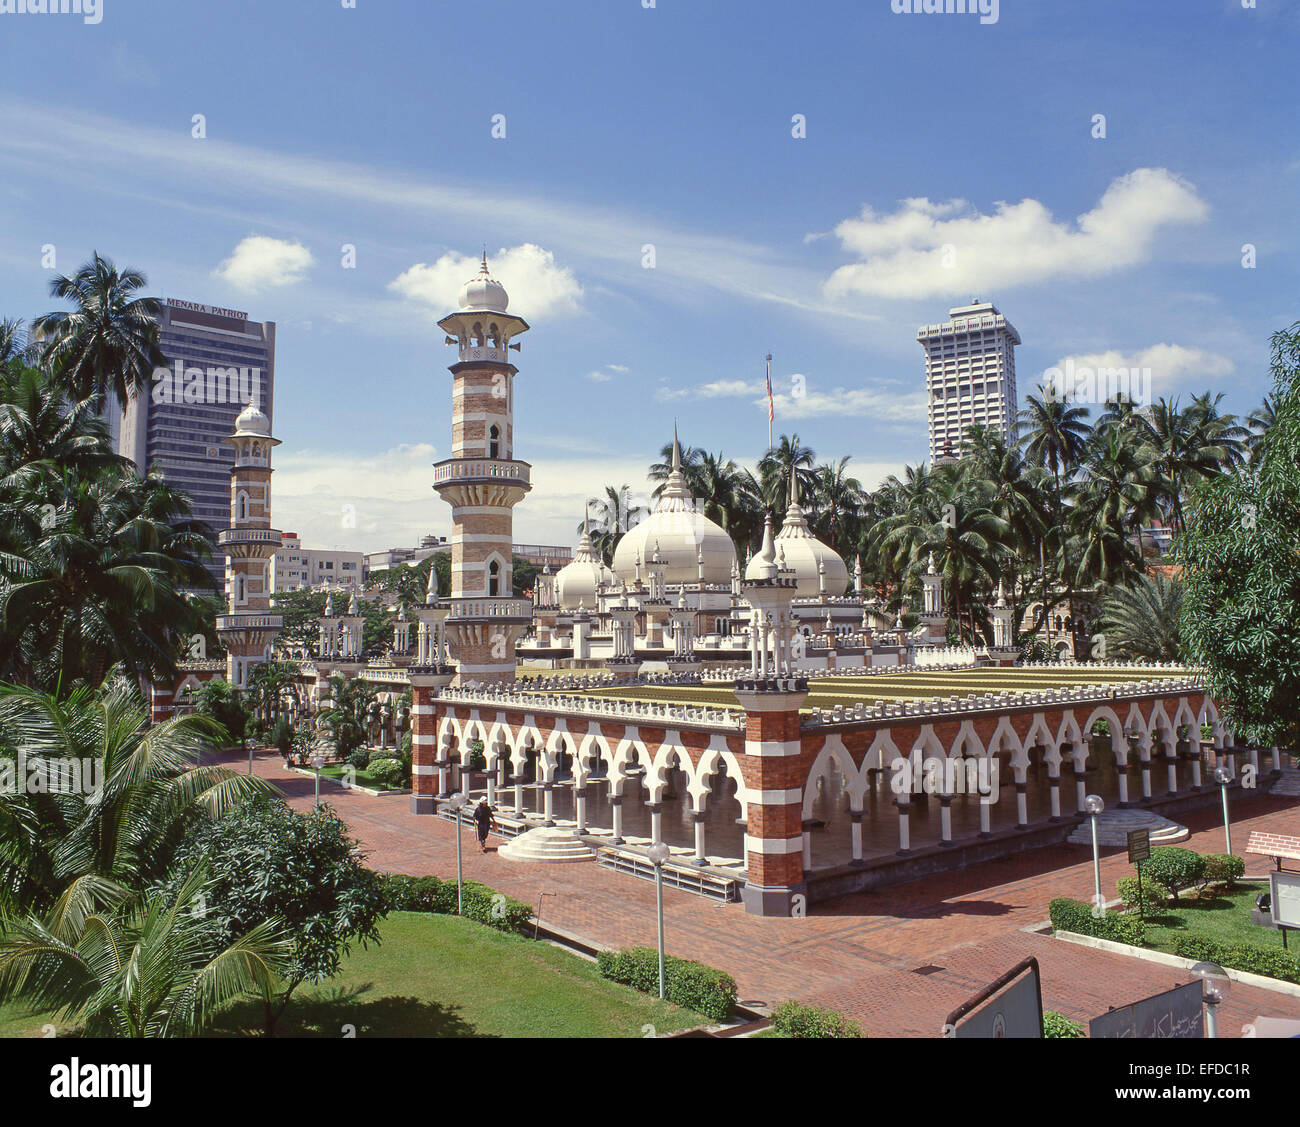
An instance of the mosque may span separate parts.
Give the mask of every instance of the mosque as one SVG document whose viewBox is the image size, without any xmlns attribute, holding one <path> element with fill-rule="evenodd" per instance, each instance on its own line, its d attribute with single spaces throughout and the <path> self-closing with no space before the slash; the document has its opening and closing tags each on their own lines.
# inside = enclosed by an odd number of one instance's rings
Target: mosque
<svg viewBox="0 0 1300 1127">
<path fill-rule="evenodd" d="M 794 479 L 780 527 L 768 516 L 760 549 L 747 561 L 690 494 L 675 433 L 668 479 L 650 515 L 621 538 L 609 567 L 596 554 L 586 521 L 572 563 L 540 574 L 530 599 L 512 593 L 513 508 L 532 490 L 531 465 L 515 456 L 513 360 L 530 325 L 515 313 L 485 259 L 439 327 L 452 348 L 452 457 L 435 464 L 433 486 L 452 511 L 450 597 L 439 598 L 432 569 L 424 601 L 395 622 L 391 654 L 377 661 L 364 655 L 359 605 L 328 600 L 315 652 L 286 653 L 300 668 L 295 703 L 307 716 L 325 702 L 332 674 L 370 680 L 384 703 L 373 742 L 399 741 L 409 725 L 412 753 L 411 814 L 460 818 L 453 796 L 485 795 L 509 839 L 500 856 L 523 863 L 593 861 L 642 878 L 657 872 L 648 847 L 663 842 L 670 853 L 658 870 L 669 883 L 768 915 L 799 916 L 824 899 L 1035 848 L 1083 840 L 1091 796 L 1104 798 L 1111 835 L 1145 825 L 1156 843 L 1179 839 L 1178 812 L 1218 798 L 1206 771 L 1238 763 L 1232 736 L 1194 674 L 1181 668 L 1105 663 L 1017 666 L 1012 611 L 1001 596 L 993 610 L 993 646 L 949 649 L 941 578 L 930 561 L 917 628 L 909 630 L 864 594 L 861 574 L 812 533 Z M 183 667 L 177 684 L 154 686 L 154 717 L 167 715 L 190 686 L 222 673 L 236 687 L 270 654 L 282 623 L 267 597 L 265 566 L 281 537 L 270 524 L 271 433 L 265 416 L 252 405 L 236 423 L 230 528 L 220 538 L 233 560 L 228 612 L 217 620 L 228 660 Z M 546 677 L 519 677 L 520 665 L 545 670 Z M 398 705 L 409 687 L 409 717 Z M 1152 780 L 1163 769 L 1167 791 Z"/>
</svg>

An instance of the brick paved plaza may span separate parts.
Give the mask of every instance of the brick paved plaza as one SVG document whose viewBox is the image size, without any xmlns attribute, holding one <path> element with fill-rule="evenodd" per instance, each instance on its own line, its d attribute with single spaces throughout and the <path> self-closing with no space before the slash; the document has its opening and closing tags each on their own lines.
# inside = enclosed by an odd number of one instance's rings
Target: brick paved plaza
<svg viewBox="0 0 1300 1127">
<path fill-rule="evenodd" d="M 1055 896 L 1092 897 L 1091 853 L 1084 847 L 1062 845 L 815 906 L 807 919 L 762 918 L 670 887 L 664 891 L 668 951 L 725 969 L 738 980 L 741 1001 L 774 1005 L 788 997 L 836 1007 L 860 1022 L 868 1036 L 937 1036 L 946 1013 L 1023 958 L 1033 954 L 1042 967 L 1044 1006 L 1085 1022 L 1108 1009 L 1167 989 L 1186 980 L 1176 968 L 1094 950 L 1022 930 L 1047 919 L 1047 903 Z M 528 865 L 480 854 L 468 830 L 463 841 L 465 875 L 542 909 L 543 920 L 597 945 L 650 944 L 655 942 L 654 884 L 588 864 Z M 324 781 L 324 794 L 368 852 L 372 868 L 455 877 L 454 827 L 443 818 L 411 816 L 406 797 L 373 798 Z M 1236 984 L 1219 1020 L 1222 1034 L 1234 1036 L 1256 1015 L 1300 1018 L 1300 997 Z M 1237 851 L 1253 830 L 1300 833 L 1298 800 L 1261 796 L 1236 801 L 1233 830 Z M 284 770 L 278 755 L 262 752 L 256 770 L 276 783 L 298 809 L 311 808 L 313 781 Z M 1215 807 L 1180 816 L 1193 832 L 1187 846 L 1202 852 L 1223 851 L 1222 825 Z M 1112 895 L 1116 879 L 1130 870 L 1122 850 L 1109 850 L 1103 855 L 1103 887 Z M 1271 865 L 1267 858 L 1247 856 L 1247 877 L 1262 877 Z"/>
</svg>

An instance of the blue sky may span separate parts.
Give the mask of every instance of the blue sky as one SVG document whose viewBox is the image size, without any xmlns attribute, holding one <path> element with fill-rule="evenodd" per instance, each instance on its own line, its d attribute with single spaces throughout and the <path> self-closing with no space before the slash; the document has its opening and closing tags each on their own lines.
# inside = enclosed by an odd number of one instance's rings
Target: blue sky
<svg viewBox="0 0 1300 1127">
<path fill-rule="evenodd" d="M 189 3 L 104 0 L 97 25 L 74 15 L 7 14 L 1 0 L 0 315 L 29 316 L 51 308 L 41 247 L 54 245 L 61 273 L 98 251 L 147 271 L 154 293 L 238 308 L 278 323 L 276 523 L 316 546 L 382 549 L 449 526 L 428 466 L 449 449 L 449 354 L 436 327 L 483 245 L 530 331 L 518 361 L 516 455 L 534 463 L 535 492 L 516 511 L 516 540 L 571 543 L 583 500 L 609 483 L 644 489 L 644 471 L 678 419 L 684 440 L 751 463 L 766 445 L 763 354 L 773 352 L 779 432 L 794 430 L 825 459 L 849 454 L 866 485 L 926 456 L 922 355 L 914 331 L 975 295 L 995 301 L 1025 338 L 1017 359 L 1022 396 L 1045 369 L 1071 356 L 1151 366 L 1156 395 L 1224 389 L 1230 409 L 1248 411 L 1267 391 L 1267 335 L 1298 319 L 1300 162 L 1294 113 L 1300 8 L 1293 0 L 1168 0 L 1001 0 L 996 24 L 963 14 L 894 14 L 890 0 L 826 0 L 801 6 L 764 0 L 559 0 L 457 5 L 399 0 Z M 1257 268 L 1242 269 L 1243 245 L 1257 247 Z M 342 268 L 343 245 L 356 246 L 356 269 Z M 1093 115 L 1106 114 L 1106 138 L 1093 138 Z M 193 115 L 206 117 L 206 138 L 192 137 Z M 792 137 L 794 114 L 805 115 L 806 138 Z"/>
</svg>

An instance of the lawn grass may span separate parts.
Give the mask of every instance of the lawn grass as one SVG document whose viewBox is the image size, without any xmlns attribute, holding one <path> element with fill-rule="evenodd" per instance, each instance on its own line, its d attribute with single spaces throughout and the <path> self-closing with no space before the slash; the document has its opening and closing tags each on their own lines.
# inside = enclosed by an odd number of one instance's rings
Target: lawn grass
<svg viewBox="0 0 1300 1127">
<path fill-rule="evenodd" d="M 342 1037 L 350 1025 L 358 1037 L 437 1037 L 640 1038 L 651 1025 L 657 1033 L 674 1032 L 706 1024 L 701 1015 L 601 978 L 594 963 L 543 942 L 501 932 L 459 917 L 394 911 L 380 925 L 382 945 L 351 951 L 337 976 L 322 985 L 299 987 L 276 1030 L 279 1037 Z M 262 1033 L 261 1004 L 244 1002 L 233 1006 L 211 1026 L 206 1036 L 253 1036 Z M 42 1037 L 49 1015 L 30 1015 L 21 1005 L 0 1006 L 0 1038 Z M 56 1022 L 60 1036 L 71 1030 Z"/>
<path fill-rule="evenodd" d="M 350 776 L 353 785 L 357 786 L 380 790 L 398 790 L 409 789 L 409 784 L 403 783 L 392 784 L 379 781 L 371 775 L 368 768 L 356 769 L 344 764 L 336 764 L 321 768 L 321 775 L 337 781 Z"/>
<path fill-rule="evenodd" d="M 340 974 L 323 985 L 299 987 L 277 1031 L 278 1036 L 341 1037 L 346 1026 L 354 1026 L 356 1036 L 437 1037 L 643 1037 L 648 1024 L 661 1034 L 705 1024 L 702 1016 L 601 978 L 594 964 L 550 945 L 498 931 L 454 916 L 395 912 L 381 924 L 382 945 L 365 950 L 357 948 L 344 961 Z M 233 1008 L 213 1027 L 212 1035 L 241 1036 L 260 1032 L 261 1007 L 243 1003 Z"/>
<path fill-rule="evenodd" d="M 1158 950 L 1173 953 L 1174 940 L 1184 937 L 1196 936 L 1227 945 L 1243 942 L 1262 947 L 1282 949 L 1281 931 L 1258 926 L 1251 921 L 1250 912 L 1259 893 L 1268 891 L 1267 883 L 1246 882 L 1237 884 L 1231 892 L 1217 891 L 1206 898 L 1182 899 L 1158 911 L 1146 913 L 1148 945 Z M 1292 936 L 1291 948 L 1293 953 L 1300 953 L 1300 937 Z"/>
</svg>

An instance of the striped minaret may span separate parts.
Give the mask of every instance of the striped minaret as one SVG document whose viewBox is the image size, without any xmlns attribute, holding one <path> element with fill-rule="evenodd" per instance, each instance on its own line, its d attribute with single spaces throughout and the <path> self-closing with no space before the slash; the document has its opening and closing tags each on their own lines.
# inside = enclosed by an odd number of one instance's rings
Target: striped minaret
<svg viewBox="0 0 1300 1127">
<path fill-rule="evenodd" d="M 269 659 L 272 645 L 282 626 L 282 617 L 270 612 L 269 562 L 282 543 L 282 534 L 271 527 L 271 449 L 280 442 L 271 436 L 269 420 L 254 401 L 236 418 L 235 433 L 228 438 L 236 450 L 231 479 L 231 526 L 218 534 L 218 545 L 229 558 L 227 585 L 228 613 L 217 617 L 216 629 L 227 651 L 227 681 L 233 688 L 245 689 L 251 668 Z"/>
<path fill-rule="evenodd" d="M 435 488 L 453 510 L 450 613 L 444 630 L 451 658 L 457 669 L 457 684 L 513 680 L 515 673 L 515 645 L 531 623 L 531 601 L 512 597 L 512 510 L 531 488 L 529 464 L 513 459 L 513 380 L 518 371 L 508 358 L 512 340 L 530 328 L 522 318 L 507 313 L 508 297 L 503 286 L 490 276 L 485 254 L 480 273 L 461 290 L 458 310 L 439 321 L 448 342 L 458 347 L 458 361 L 449 367 L 453 375 L 452 457 L 435 465 Z"/>
</svg>

